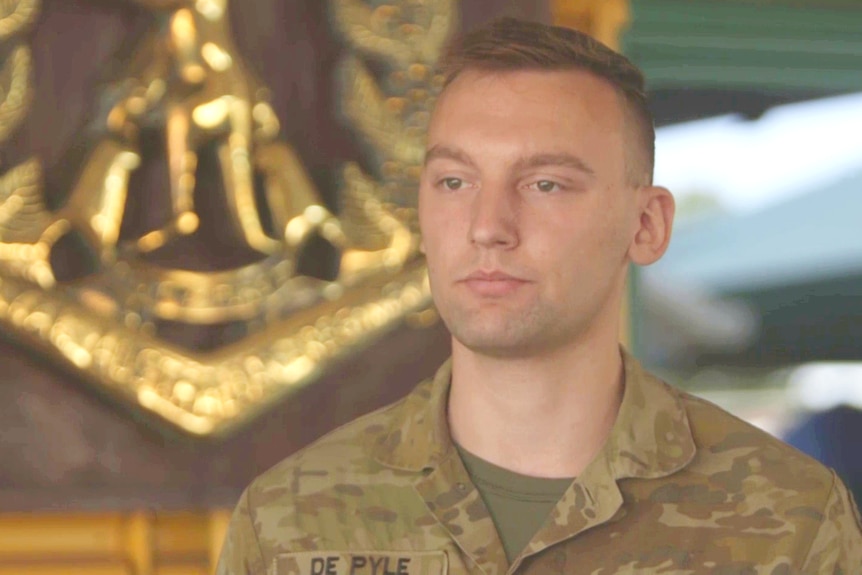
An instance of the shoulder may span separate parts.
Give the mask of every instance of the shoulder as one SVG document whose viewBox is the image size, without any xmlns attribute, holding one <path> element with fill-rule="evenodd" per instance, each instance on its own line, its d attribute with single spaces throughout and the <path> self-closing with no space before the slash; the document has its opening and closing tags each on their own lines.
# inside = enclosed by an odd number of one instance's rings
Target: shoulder
<svg viewBox="0 0 862 575">
<path fill-rule="evenodd" d="M 402 406 L 402 400 L 347 423 L 282 461 L 256 478 L 246 489 L 242 501 L 250 528 L 259 544 L 261 556 L 266 563 L 280 553 L 318 549 L 350 541 L 367 521 L 387 512 L 378 502 L 382 500 L 381 493 L 400 493 L 410 488 L 407 479 L 373 459 L 371 446 L 386 433 L 393 414 Z"/>
<path fill-rule="evenodd" d="M 819 462 L 766 432 L 735 416 L 706 400 L 681 391 L 675 390 L 685 409 L 698 452 L 690 467 L 692 472 L 705 474 L 711 482 L 726 489 L 755 497 L 759 494 L 766 498 L 778 496 L 780 492 L 804 502 L 807 507 L 823 510 L 836 481 L 833 472 Z"/>
<path fill-rule="evenodd" d="M 387 541 L 408 536 L 411 528 L 410 518 L 417 515 L 416 506 L 425 504 L 416 498 L 413 483 L 417 472 L 394 467 L 378 460 L 381 446 L 392 440 L 393 428 L 415 409 L 420 409 L 425 399 L 423 391 L 427 386 L 424 382 L 404 399 L 360 417 L 338 428 L 282 461 L 256 478 L 246 489 L 235 512 L 228 538 L 236 550 L 226 561 L 231 565 L 250 556 L 262 565 L 270 565 L 274 557 L 285 553 L 361 546 L 369 548 L 374 540 Z"/>
<path fill-rule="evenodd" d="M 355 512 L 357 500 L 362 499 L 363 487 L 375 473 L 383 474 L 382 466 L 377 466 L 370 455 L 369 444 L 386 429 L 392 412 L 399 408 L 399 402 L 351 421 L 285 459 L 259 476 L 246 488 L 234 511 L 219 562 L 217 573 L 264 573 L 280 553 L 315 549 L 326 543 L 326 536 L 346 540 L 357 526 L 355 521 L 362 518 Z"/>
<path fill-rule="evenodd" d="M 247 489 L 250 502 L 261 501 L 273 502 L 273 493 L 279 493 L 291 499 L 311 491 L 319 492 L 328 488 L 343 487 L 347 484 L 365 483 L 386 470 L 373 459 L 371 447 L 387 432 L 394 415 L 403 405 L 406 398 L 355 419 L 339 427 L 283 460 L 256 478 Z"/>
<path fill-rule="evenodd" d="M 862 560 L 862 523 L 852 497 L 834 471 L 778 439 L 717 407 L 709 402 L 682 392 L 677 392 L 686 407 L 693 436 L 697 445 L 697 454 L 688 469 L 698 483 L 707 485 L 718 500 L 733 503 L 733 519 L 728 523 L 740 527 L 739 532 L 748 534 L 770 532 L 773 537 L 773 548 L 786 550 L 788 556 L 798 556 L 804 573 L 839 572 L 853 572 Z"/>
</svg>

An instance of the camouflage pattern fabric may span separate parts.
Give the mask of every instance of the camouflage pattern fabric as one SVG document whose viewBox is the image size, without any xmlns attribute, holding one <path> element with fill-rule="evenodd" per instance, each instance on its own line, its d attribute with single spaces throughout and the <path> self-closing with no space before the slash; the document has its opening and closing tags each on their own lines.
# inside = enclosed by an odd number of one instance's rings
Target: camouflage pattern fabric
<svg viewBox="0 0 862 575">
<path fill-rule="evenodd" d="M 669 386 L 644 371 L 634 359 L 625 354 L 625 392 L 618 418 L 602 451 L 575 480 L 522 553 L 509 564 L 492 521 L 451 442 L 446 415 L 450 368 L 448 364 L 403 400 L 342 427 L 263 474 L 247 488 L 235 511 L 217 571 L 218 575 L 261 574 L 341 575 L 488 574 L 700 574 L 731 575 L 862 574 L 862 529 L 856 505 L 834 473 L 803 454 L 712 405 Z"/>
</svg>

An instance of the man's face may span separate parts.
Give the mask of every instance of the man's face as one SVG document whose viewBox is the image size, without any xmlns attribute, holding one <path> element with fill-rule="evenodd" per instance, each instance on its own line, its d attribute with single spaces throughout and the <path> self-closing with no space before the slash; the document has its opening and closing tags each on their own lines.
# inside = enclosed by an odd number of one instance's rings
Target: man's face
<svg viewBox="0 0 862 575">
<path fill-rule="evenodd" d="M 600 329 L 615 328 L 628 260 L 628 249 L 638 228 L 637 194 L 627 179 L 625 146 L 631 132 L 624 124 L 621 99 L 612 86 L 584 71 L 481 72 L 468 70 L 456 78 L 441 95 L 429 127 L 426 163 L 420 184 L 419 213 L 433 296 L 440 313 L 458 344 L 484 354 L 511 357 L 533 355 L 577 343 Z"/>
</svg>

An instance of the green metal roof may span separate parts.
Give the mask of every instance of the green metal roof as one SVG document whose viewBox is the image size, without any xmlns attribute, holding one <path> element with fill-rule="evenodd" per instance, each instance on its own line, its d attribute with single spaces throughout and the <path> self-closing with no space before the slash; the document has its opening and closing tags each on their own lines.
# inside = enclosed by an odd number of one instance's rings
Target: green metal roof
<svg viewBox="0 0 862 575">
<path fill-rule="evenodd" d="M 623 51 L 644 70 L 651 89 L 674 87 L 729 88 L 775 90 L 817 90 L 838 92 L 862 90 L 862 1 L 802 2 L 771 2 L 699 0 L 632 0 L 633 24 L 623 38 Z"/>
</svg>

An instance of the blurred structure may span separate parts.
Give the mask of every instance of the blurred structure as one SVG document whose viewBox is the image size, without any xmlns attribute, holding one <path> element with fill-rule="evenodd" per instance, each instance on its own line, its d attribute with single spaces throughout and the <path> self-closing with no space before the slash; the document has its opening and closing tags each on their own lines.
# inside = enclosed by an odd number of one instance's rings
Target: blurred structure
<svg viewBox="0 0 862 575">
<path fill-rule="evenodd" d="M 727 307 L 732 300 L 739 306 L 747 306 L 749 315 L 759 324 L 757 334 L 741 331 L 728 340 L 726 345 L 706 346 L 691 350 L 689 359 L 706 364 L 713 363 L 758 366 L 779 366 L 818 360 L 850 360 L 862 358 L 862 266 L 862 243 L 858 238 L 858 214 L 862 213 L 862 169 L 860 165 L 860 172 L 751 214 L 739 216 L 723 215 L 697 221 L 679 230 L 665 259 L 644 273 L 647 287 L 653 282 L 685 289 L 703 290 L 724 301 L 713 305 Z M 717 337 L 724 332 L 720 321 L 715 324 Z M 732 321 L 734 314 L 725 314 L 724 321 Z"/>
<path fill-rule="evenodd" d="M 577 29 L 588 33 L 605 44 L 619 51 L 622 33 L 627 29 L 631 22 L 631 12 L 628 0 L 606 0 L 599 2 L 592 0 L 549 0 L 555 24 Z"/>
<path fill-rule="evenodd" d="M 88 124 L 83 160 L 72 175 L 71 189 L 55 211 L 48 208 L 38 156 L 10 170 L 2 182 L 4 222 L 0 229 L 0 267 L 4 272 L 0 319 L 10 331 L 131 404 L 153 413 L 192 434 L 207 435 L 239 424 L 324 371 L 330 362 L 387 330 L 409 313 L 421 312 L 431 303 L 418 254 L 418 228 L 410 199 L 423 153 L 421 136 L 439 79 L 431 70 L 457 19 L 452 2 L 431 3 L 428 14 L 392 13 L 376 24 L 370 6 L 335 2 L 330 10 L 350 49 L 341 59 L 341 105 L 352 129 L 376 151 L 375 176 L 365 174 L 356 161 L 340 167 L 339 214 L 330 212 L 291 146 L 279 140 L 280 123 L 266 98 L 268 91 L 256 81 L 231 40 L 225 1 L 142 3 L 152 21 L 119 76 L 100 89 L 96 119 Z M 244 256 L 233 265 L 215 256 L 205 267 L 178 265 L 160 256 L 182 253 L 181 238 L 194 236 L 202 221 L 195 202 L 218 201 L 222 210 L 219 242 Z M 137 195 L 163 196 L 164 218 L 140 233 L 123 230 L 131 176 L 148 160 L 167 166 L 163 187 L 133 190 Z M 192 325 L 233 345 L 207 354 L 182 334 Z M 210 155 L 217 198 L 207 198 L 196 183 L 205 153 Z M 368 54 L 387 60 L 387 80 L 381 88 L 362 62 Z M 146 145 L 144 134 L 162 141 L 162 149 Z M 317 270 L 302 269 L 307 257 L 319 261 Z M 315 237 L 331 248 L 328 253 L 316 249 Z M 168 334 L 168 322 L 179 328 Z"/>
<path fill-rule="evenodd" d="M 729 113 L 739 113 L 749 118 L 759 117 L 767 108 L 783 103 L 841 93 L 862 91 L 862 77 L 859 73 L 859 59 L 862 54 L 862 39 L 859 35 L 860 5 L 854 0 L 631 0 L 632 25 L 623 38 L 622 48 L 644 71 L 648 79 L 652 109 L 659 126 Z"/>
<path fill-rule="evenodd" d="M 743 352 L 757 339 L 761 328 L 760 319 L 751 307 L 742 301 L 717 297 L 713 292 L 705 291 L 689 281 L 665 276 L 660 271 L 646 270 L 637 277 L 637 296 L 638 322 L 636 328 L 639 355 L 643 360 L 657 365 L 689 367 L 697 362 L 703 354 L 720 352 L 730 354 Z"/>
<path fill-rule="evenodd" d="M 650 361 L 668 366 L 726 365 L 774 366 L 819 359 L 851 359 L 860 357 L 857 328 L 860 316 L 860 244 L 855 238 L 853 219 L 859 209 L 860 183 L 856 173 L 847 173 L 837 181 L 821 181 L 786 202 L 754 214 L 723 213 L 698 218 L 677 227 L 669 252 L 659 264 L 645 270 L 634 290 L 639 301 L 652 303 L 634 308 L 635 347 Z M 773 106 L 825 96 L 862 91 L 862 39 L 857 32 L 862 24 L 862 6 L 847 1 L 815 2 L 688 2 L 680 0 L 632 1 L 632 26 L 623 39 L 623 49 L 644 69 L 650 86 L 651 104 L 659 127 L 701 118 L 732 114 L 755 120 Z M 739 170 L 736 165 L 721 165 L 727 171 Z"/>
</svg>

